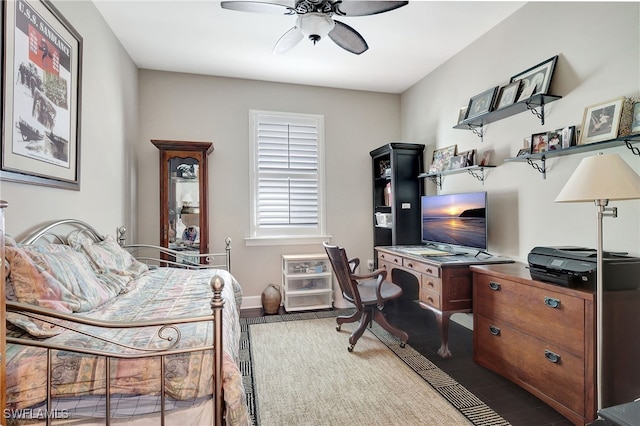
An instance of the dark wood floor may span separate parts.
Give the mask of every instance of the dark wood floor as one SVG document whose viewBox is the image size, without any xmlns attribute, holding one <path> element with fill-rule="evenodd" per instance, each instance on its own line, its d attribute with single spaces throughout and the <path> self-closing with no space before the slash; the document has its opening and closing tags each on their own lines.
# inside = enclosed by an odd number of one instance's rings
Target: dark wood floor
<svg viewBox="0 0 640 426">
<path fill-rule="evenodd" d="M 434 314 L 421 308 L 410 300 L 403 300 L 386 305 L 385 310 L 389 322 L 407 332 L 410 336 L 408 343 L 489 406 L 514 426 L 570 426 L 571 422 L 535 397 L 502 377 L 474 363 L 472 357 L 472 331 L 452 321 L 450 326 L 449 345 L 453 358 L 443 360 L 436 354 L 441 342 Z M 262 315 L 262 309 L 243 310 L 240 316 L 249 317 Z"/>
</svg>

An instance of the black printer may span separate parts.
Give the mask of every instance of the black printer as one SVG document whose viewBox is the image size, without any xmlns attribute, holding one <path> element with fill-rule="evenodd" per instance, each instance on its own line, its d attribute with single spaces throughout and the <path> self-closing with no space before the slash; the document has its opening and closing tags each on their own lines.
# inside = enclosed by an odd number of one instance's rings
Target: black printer
<svg viewBox="0 0 640 426">
<path fill-rule="evenodd" d="M 597 250 L 581 247 L 534 247 L 528 255 L 528 263 L 532 279 L 550 282 L 568 287 L 579 287 L 595 289 L 597 266 Z M 624 253 L 608 252 L 604 251 L 603 256 L 603 290 L 627 290 L 640 288 L 640 258 L 628 256 Z"/>
</svg>

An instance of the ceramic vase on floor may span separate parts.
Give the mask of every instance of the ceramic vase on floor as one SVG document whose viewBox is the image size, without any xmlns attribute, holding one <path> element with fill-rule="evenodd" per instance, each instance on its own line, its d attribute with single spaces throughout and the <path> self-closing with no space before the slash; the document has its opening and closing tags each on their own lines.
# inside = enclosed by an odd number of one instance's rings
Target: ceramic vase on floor
<svg viewBox="0 0 640 426">
<path fill-rule="evenodd" d="M 264 310 L 264 314 L 277 314 L 278 312 L 281 301 L 281 295 L 279 287 L 274 284 L 269 284 L 263 292 L 261 296 L 262 305 Z"/>
</svg>

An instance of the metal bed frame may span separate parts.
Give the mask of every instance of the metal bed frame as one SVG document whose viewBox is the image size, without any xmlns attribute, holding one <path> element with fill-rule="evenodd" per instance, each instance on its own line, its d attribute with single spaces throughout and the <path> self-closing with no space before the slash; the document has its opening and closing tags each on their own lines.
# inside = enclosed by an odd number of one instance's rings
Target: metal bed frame
<svg viewBox="0 0 640 426">
<path fill-rule="evenodd" d="M 136 322 L 103 321 L 76 315 L 62 313 L 58 311 L 18 302 L 6 301 L 6 311 L 17 313 L 85 335 L 111 343 L 128 350 L 129 354 L 51 344 L 45 341 L 5 336 L 6 343 L 38 347 L 47 349 L 47 381 L 46 406 L 48 413 L 52 406 L 52 378 L 53 351 L 64 351 L 105 357 L 106 399 L 105 419 L 106 425 L 111 425 L 110 365 L 111 359 L 132 359 L 146 357 L 161 357 L 161 387 L 160 391 L 161 409 L 161 425 L 165 425 L 165 357 L 170 355 L 210 350 L 214 353 L 213 359 L 214 385 L 213 395 L 214 425 L 222 425 L 224 418 L 224 404 L 222 382 L 223 347 L 222 342 L 222 311 L 225 303 L 222 298 L 223 280 L 216 274 L 211 280 L 210 284 L 213 291 L 211 302 L 212 315 L 193 317 L 184 317 Z M 202 263 L 179 262 L 174 259 L 181 259 L 181 252 L 157 246 L 145 244 L 125 244 L 126 228 L 121 226 L 118 230 L 118 243 L 141 261 L 149 264 L 152 270 L 156 265 L 192 269 L 216 268 L 230 271 L 231 240 L 227 237 L 225 252 L 198 255 Z M 163 342 L 163 347 L 156 349 L 139 348 L 109 340 L 88 332 L 75 330 L 72 324 L 81 324 L 104 328 L 126 328 L 157 327 L 155 338 Z M 66 219 L 53 222 L 38 229 L 31 235 L 19 241 L 20 244 L 36 244 L 41 241 L 67 244 L 68 236 L 76 232 L 88 235 L 97 242 L 102 241 L 106 238 L 90 225 L 82 221 L 73 219 Z M 178 325 L 204 321 L 213 321 L 213 344 L 181 349 L 175 349 L 181 339 L 181 333 Z M 64 236 L 58 234 L 56 230 L 65 228 L 73 229 Z M 159 256 L 144 254 L 138 258 L 137 254 L 155 251 Z M 224 258 L 224 263 L 215 263 L 215 259 Z M 50 425 L 52 420 L 48 415 L 45 424 Z"/>
</svg>

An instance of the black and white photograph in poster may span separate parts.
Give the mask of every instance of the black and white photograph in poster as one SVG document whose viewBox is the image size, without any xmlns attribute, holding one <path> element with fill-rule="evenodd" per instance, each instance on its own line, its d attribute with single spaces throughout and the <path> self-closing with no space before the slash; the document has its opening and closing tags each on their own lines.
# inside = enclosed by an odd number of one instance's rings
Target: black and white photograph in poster
<svg viewBox="0 0 640 426">
<path fill-rule="evenodd" d="M 3 25 L 5 67 L 3 71 L 4 111 L 4 120 L 0 179 L 73 189 L 79 189 L 79 119 L 81 54 L 82 44 L 81 38 L 59 12 L 47 1 L 16 0 L 11 2 L 4 2 Z"/>
</svg>

